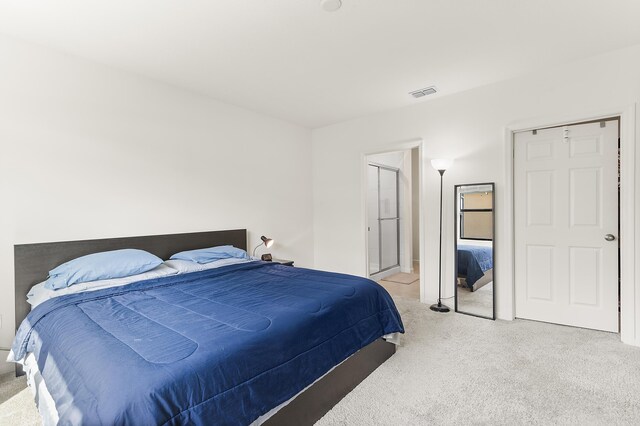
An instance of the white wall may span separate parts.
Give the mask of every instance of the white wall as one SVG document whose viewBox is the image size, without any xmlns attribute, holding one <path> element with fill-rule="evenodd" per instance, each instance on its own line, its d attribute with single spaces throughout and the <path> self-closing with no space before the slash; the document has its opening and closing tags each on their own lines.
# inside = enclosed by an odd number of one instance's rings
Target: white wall
<svg viewBox="0 0 640 426">
<path fill-rule="evenodd" d="M 433 302 L 437 296 L 439 174 L 427 162 L 432 158 L 455 158 L 455 164 L 445 173 L 444 202 L 444 296 L 452 295 L 454 283 L 453 262 L 453 184 L 496 181 L 496 269 L 497 313 L 499 318 L 511 318 L 513 305 L 508 292 L 500 290 L 513 284 L 503 272 L 510 253 L 500 249 L 507 239 L 503 214 L 505 181 L 505 132 L 508 125 L 537 118 L 565 116 L 589 116 L 604 110 L 628 107 L 640 100 L 640 45 L 543 70 L 530 75 L 430 101 L 424 101 L 414 106 L 361 118 L 313 130 L 314 226 L 316 268 L 365 275 L 363 224 L 361 202 L 362 175 L 358 166 L 363 153 L 384 149 L 387 145 L 418 138 L 423 138 L 423 195 L 426 205 L 426 230 L 425 249 L 420 262 L 426 273 L 424 301 Z M 336 204 L 342 205 L 339 210 L 331 209 Z M 636 144 L 640 133 L 636 128 Z M 640 188 L 640 174 L 636 185 Z"/>
<path fill-rule="evenodd" d="M 310 130 L 306 129 L 97 64 L 0 36 L 0 314 L 2 318 L 0 346 L 10 346 L 14 333 L 13 244 L 24 243 L 242 228 L 248 228 L 251 246 L 257 244 L 261 233 L 277 240 L 271 252 L 280 257 L 294 259 L 297 265 L 313 266 Z M 0 362 L 0 369 L 13 368 Z"/>
</svg>

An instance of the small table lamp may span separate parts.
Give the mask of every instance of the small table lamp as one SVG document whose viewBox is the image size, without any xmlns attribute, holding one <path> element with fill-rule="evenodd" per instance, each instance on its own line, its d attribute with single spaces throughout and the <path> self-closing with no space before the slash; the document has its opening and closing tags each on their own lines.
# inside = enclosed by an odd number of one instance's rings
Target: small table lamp
<svg viewBox="0 0 640 426">
<path fill-rule="evenodd" d="M 265 237 L 266 236 L 261 236 L 260 239 L 261 239 L 261 243 L 260 243 L 254 248 L 253 253 L 253 257 L 255 257 L 256 250 L 262 245 L 263 245 L 267 248 L 269 248 L 273 245 L 274 241 L 273 239 Z"/>
</svg>

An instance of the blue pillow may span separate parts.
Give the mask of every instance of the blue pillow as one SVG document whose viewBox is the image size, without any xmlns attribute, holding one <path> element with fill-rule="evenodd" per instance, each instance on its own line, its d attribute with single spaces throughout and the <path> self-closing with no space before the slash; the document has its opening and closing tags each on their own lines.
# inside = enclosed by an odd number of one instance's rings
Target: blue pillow
<svg viewBox="0 0 640 426">
<path fill-rule="evenodd" d="M 45 284 L 45 288 L 55 290 L 71 286 L 75 284 L 92 281 L 125 277 L 142 273 L 155 268 L 163 263 L 162 259 L 146 251 L 135 249 L 123 249 L 119 250 L 96 253 L 80 257 L 65 263 L 50 271 L 49 276 Z"/>
<path fill-rule="evenodd" d="M 225 246 L 221 246 L 185 251 L 174 254 L 169 258 L 172 260 L 183 260 L 195 262 L 201 264 L 206 264 L 218 260 L 231 258 L 246 259 L 250 259 L 246 251 L 229 245 Z"/>
</svg>

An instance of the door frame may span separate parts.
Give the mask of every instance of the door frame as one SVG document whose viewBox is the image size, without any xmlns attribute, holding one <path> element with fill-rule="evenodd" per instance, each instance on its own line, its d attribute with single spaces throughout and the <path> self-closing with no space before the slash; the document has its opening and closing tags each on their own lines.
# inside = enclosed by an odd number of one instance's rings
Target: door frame
<svg viewBox="0 0 640 426">
<path fill-rule="evenodd" d="M 401 151 L 409 151 L 418 147 L 418 155 L 419 159 L 418 170 L 419 194 L 418 219 L 419 260 L 420 264 L 420 302 L 425 303 L 426 288 L 425 275 L 425 234 L 426 230 L 425 221 L 425 211 L 424 190 L 425 186 L 423 180 L 424 159 L 423 156 L 424 151 L 422 138 L 417 138 L 385 145 L 375 150 L 366 151 L 361 153 L 361 217 L 363 218 L 362 235 L 362 246 L 365 254 L 364 258 L 365 276 L 370 277 L 369 271 L 368 234 L 367 230 L 368 222 L 367 197 L 367 184 L 368 180 L 367 173 L 367 168 L 369 164 L 368 157 L 372 155 Z M 412 234 L 416 231 L 412 228 Z"/>
<path fill-rule="evenodd" d="M 515 319 L 515 235 L 514 220 L 515 216 L 514 201 L 514 133 L 546 127 L 574 124 L 582 122 L 615 117 L 620 117 L 620 197 L 619 201 L 620 217 L 620 334 L 622 342 L 640 347 L 640 283 L 636 278 L 635 264 L 636 260 L 636 226 L 635 222 L 636 206 L 636 151 L 635 147 L 636 137 L 636 103 L 624 107 L 614 108 L 596 113 L 590 113 L 568 116 L 555 116 L 515 123 L 506 127 L 504 139 L 505 149 L 505 192 L 503 230 L 506 237 L 501 245 L 508 255 L 504 256 L 505 269 L 504 276 L 511 277 L 511 285 L 503 287 L 504 293 L 499 298 L 498 306 L 502 305 L 500 318 Z"/>
</svg>

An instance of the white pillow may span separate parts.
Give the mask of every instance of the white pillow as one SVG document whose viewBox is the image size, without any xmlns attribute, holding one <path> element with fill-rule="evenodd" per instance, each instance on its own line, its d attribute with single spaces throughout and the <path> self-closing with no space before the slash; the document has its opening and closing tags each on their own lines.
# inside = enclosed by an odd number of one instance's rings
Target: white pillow
<svg viewBox="0 0 640 426">
<path fill-rule="evenodd" d="M 177 270 L 180 274 L 201 271 L 220 267 L 233 264 L 244 263 L 254 261 L 250 259 L 228 258 L 226 259 L 222 259 L 207 263 L 201 264 L 196 262 L 185 260 L 176 260 L 178 259 L 164 261 L 166 262 L 163 263 L 173 269 Z"/>
<path fill-rule="evenodd" d="M 27 295 L 27 302 L 32 305 L 32 309 L 47 300 L 64 295 L 87 291 L 93 291 L 113 287 L 121 286 L 139 281 L 178 274 L 178 271 L 164 264 L 160 265 L 149 271 L 139 274 L 126 277 L 86 282 L 77 284 L 57 290 L 53 290 L 45 288 L 46 281 L 33 286 Z"/>
</svg>

